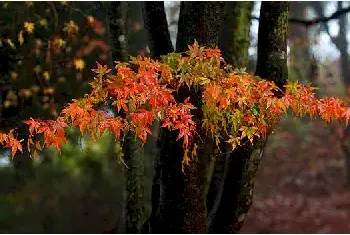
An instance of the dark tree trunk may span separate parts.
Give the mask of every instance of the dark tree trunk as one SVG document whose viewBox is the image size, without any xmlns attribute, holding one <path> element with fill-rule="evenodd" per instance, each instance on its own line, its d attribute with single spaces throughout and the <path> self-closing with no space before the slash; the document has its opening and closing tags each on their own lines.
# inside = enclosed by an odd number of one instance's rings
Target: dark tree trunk
<svg viewBox="0 0 350 235">
<path fill-rule="evenodd" d="M 156 175 L 154 179 L 152 199 L 152 214 L 149 221 L 152 233 L 201 233 L 206 232 L 205 180 L 206 162 L 207 154 L 200 154 L 199 160 L 191 162 L 190 166 L 184 168 L 185 173 L 182 172 L 183 149 L 181 141 L 176 141 L 177 133 L 165 130 L 161 130 L 159 140 L 159 151 L 158 156 L 155 162 Z M 192 45 L 195 39 L 203 46 L 214 46 L 218 44 L 218 31 L 222 7 L 223 3 L 217 3 L 203 2 L 199 3 L 191 2 L 182 2 L 181 6 L 177 42 L 177 51 L 184 51 L 188 49 L 188 45 Z M 177 98 L 181 102 L 186 96 L 201 97 L 187 89 L 181 89 Z M 152 21 L 146 18 L 163 14 L 155 14 L 145 13 L 145 24 Z M 151 50 L 154 57 L 159 57 L 155 53 L 165 50 L 158 50 L 155 48 Z M 166 37 L 163 44 L 170 45 L 170 38 Z M 200 108 L 200 99 L 196 99 L 195 105 Z M 149 33 L 150 38 L 160 36 L 154 33 Z M 157 24 L 162 24 L 166 17 L 162 17 L 162 22 L 157 21 Z M 198 115 L 194 118 L 199 121 L 200 117 Z M 149 47 L 151 48 L 158 46 L 154 45 Z M 150 42 L 156 41 L 151 39 Z"/>
<path fill-rule="evenodd" d="M 220 30 L 219 47 L 221 50 L 224 58 L 227 63 L 235 67 L 242 68 L 248 66 L 248 52 L 250 41 L 250 31 L 251 13 L 253 6 L 253 2 L 246 1 L 242 1 L 238 2 L 233 1 L 231 2 L 226 2 L 225 11 Z"/>
<path fill-rule="evenodd" d="M 225 13 L 222 22 L 220 31 L 219 44 L 221 51 L 226 62 L 230 64 L 235 68 L 242 68 L 248 66 L 248 53 L 250 38 L 249 34 L 250 30 L 251 10 L 252 12 L 253 2 L 227 2 L 225 8 Z M 216 218 L 225 217 L 225 214 L 221 215 L 220 213 L 227 213 L 223 209 L 219 210 L 220 206 L 228 206 L 226 204 L 221 205 L 221 202 L 224 190 L 225 180 L 228 174 L 232 178 L 237 178 L 231 175 L 240 171 L 234 168 L 234 164 L 229 164 L 232 160 L 229 153 L 225 154 L 220 154 L 216 156 L 210 186 L 207 197 L 208 220 L 209 232 L 216 232 L 215 223 Z M 225 142 L 221 143 L 223 150 L 228 152 L 229 148 Z M 237 202 L 228 198 L 227 201 L 228 204 L 234 204 Z M 231 215 L 230 219 L 234 222 L 235 220 Z M 230 187 L 230 185 L 226 185 L 226 187 Z"/>
<path fill-rule="evenodd" d="M 257 62 L 256 75 L 268 80 L 275 82 L 278 87 L 283 88 L 288 78 L 287 59 L 287 40 L 288 16 L 289 2 L 263 2 L 261 7 L 260 16 L 260 20 L 258 36 L 258 57 Z"/>
<path fill-rule="evenodd" d="M 125 42 L 123 45 L 123 42 L 119 41 L 119 37 L 124 34 L 122 14 L 121 2 L 109 2 L 111 3 L 106 3 L 105 7 L 107 8 L 107 23 L 110 43 L 111 51 L 111 62 L 119 60 L 124 60 L 126 59 L 125 46 Z M 112 68 L 114 68 L 113 64 L 111 64 Z"/>
<path fill-rule="evenodd" d="M 228 164 L 228 168 L 221 200 L 216 214 L 210 222 L 209 232 L 214 233 L 236 233 L 242 227 L 244 220 L 252 202 L 254 179 L 262 154 L 258 152 L 253 153 L 255 149 L 264 147 L 265 140 L 261 140 L 254 148 L 250 145 L 242 146 L 235 149 L 229 158 Z M 289 2 L 262 2 L 258 37 L 258 57 L 256 74 L 262 78 L 274 81 L 279 87 L 283 87 L 286 82 L 288 76 L 287 65 L 287 40 L 288 14 Z"/>
<path fill-rule="evenodd" d="M 108 8 L 109 28 L 112 51 L 112 61 L 119 60 L 126 60 L 128 55 L 135 56 L 139 53 L 141 49 L 146 49 L 146 44 L 145 35 L 142 35 L 142 18 L 141 3 L 139 2 L 128 3 L 124 2 L 111 2 Z M 144 221 L 144 203 L 143 199 L 144 191 L 144 150 L 140 140 L 136 139 L 131 133 L 126 135 L 123 145 L 124 160 L 127 167 L 124 169 L 125 175 L 125 233 L 140 233 L 142 225 Z M 123 35 L 125 40 L 121 42 L 118 38 Z M 130 25 L 135 25 L 139 23 L 138 27 L 132 29 Z"/>
<path fill-rule="evenodd" d="M 148 36 L 148 43 L 150 50 L 151 57 L 155 59 L 160 59 L 161 55 L 165 55 L 174 51 L 170 38 L 166 17 L 164 5 L 164 2 L 153 2 L 143 2 L 142 7 L 144 23 Z M 167 222 L 173 220 L 168 216 L 163 218 L 159 213 L 162 205 L 163 210 L 171 210 L 173 209 L 160 204 L 160 198 L 165 192 L 172 193 L 163 186 L 168 181 L 163 182 L 161 177 L 167 174 L 171 179 L 174 174 L 181 174 L 170 169 L 163 169 L 161 163 L 166 161 L 167 156 L 162 156 L 159 151 L 158 151 L 155 157 L 154 164 L 154 175 L 152 187 L 152 202 L 151 214 L 148 220 L 144 223 L 141 233 L 159 233 L 164 230 L 171 231 L 174 225 L 177 225 L 179 216 L 175 216 L 174 224 L 166 224 Z M 166 143 L 161 142 L 162 136 L 162 132 L 159 130 L 157 151 L 159 150 L 161 145 Z M 182 191 L 176 189 L 184 186 L 178 185 L 174 182 L 174 195 L 175 199 L 177 193 Z M 175 215 L 178 210 L 174 209 Z M 176 159 L 171 158 L 172 161 L 176 161 Z M 176 169 L 175 164 L 173 169 Z M 173 233 L 179 230 L 174 230 Z M 171 166 L 171 163 L 167 164 Z"/>
<path fill-rule="evenodd" d="M 135 138 L 133 134 L 129 134 L 125 137 L 125 141 L 123 147 L 124 160 L 126 165 L 125 174 L 126 207 L 125 220 L 125 233 L 140 233 L 144 220 L 143 184 L 144 180 L 144 150 L 141 144 L 141 141 Z"/>
<path fill-rule="evenodd" d="M 218 45 L 218 41 L 220 24 L 221 16 L 223 12 L 224 2 L 195 2 L 185 1 L 181 2 L 179 19 L 178 26 L 178 31 L 176 45 L 176 51 L 179 52 L 185 51 L 188 49 L 188 45 L 192 45 L 194 43 L 194 39 L 198 41 L 199 45 L 209 47 L 214 47 Z"/>
<path fill-rule="evenodd" d="M 196 39 L 200 46 L 213 47 L 218 46 L 221 18 L 225 4 L 221 2 L 181 2 L 176 47 L 176 51 L 181 52 L 187 50 L 189 44 L 190 46 Z M 191 233 L 205 233 L 207 229 L 206 186 L 207 182 L 206 177 L 210 155 L 214 151 L 215 147 L 213 140 L 207 139 L 204 144 L 200 146 L 198 159 L 191 162 L 189 166 L 186 166 L 184 170 L 185 178 L 184 200 L 183 202 L 185 213 L 184 231 Z M 201 101 L 200 98 L 194 102 L 197 108 L 201 109 Z M 199 127 L 201 120 L 201 115 L 194 115 Z M 201 97 L 200 91 L 195 94 L 191 97 Z M 202 132 L 200 129 L 198 133 Z"/>
<path fill-rule="evenodd" d="M 165 55 L 174 51 L 171 41 L 164 7 L 164 2 L 160 1 L 158 2 L 152 1 L 142 2 L 142 8 L 144 17 L 144 21 L 145 27 L 148 33 L 149 45 L 150 50 L 152 58 L 159 59 L 161 55 Z"/>
</svg>

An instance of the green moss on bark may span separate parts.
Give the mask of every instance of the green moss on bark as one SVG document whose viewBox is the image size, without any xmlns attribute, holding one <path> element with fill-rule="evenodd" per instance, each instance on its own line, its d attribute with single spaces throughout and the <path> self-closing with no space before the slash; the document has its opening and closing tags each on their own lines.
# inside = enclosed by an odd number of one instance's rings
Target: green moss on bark
<svg viewBox="0 0 350 235">
<path fill-rule="evenodd" d="M 125 189 L 127 193 L 126 196 L 126 219 L 125 217 L 126 225 L 126 233 L 140 233 L 141 229 L 144 219 L 143 192 L 144 165 L 144 151 L 141 145 L 141 141 L 130 134 L 125 137 L 123 148 L 124 161 L 126 165 L 125 174 Z"/>
<path fill-rule="evenodd" d="M 248 66 L 248 51 L 250 40 L 250 29 L 251 13 L 253 5 L 253 2 L 246 1 L 242 1 L 238 2 L 233 1 L 231 2 L 226 2 L 226 5 L 224 15 L 221 26 L 220 33 L 219 42 L 219 46 L 222 52 L 224 58 L 226 62 L 236 67 L 242 68 Z"/>
<path fill-rule="evenodd" d="M 254 184 L 254 180 L 262 154 L 262 149 L 266 140 L 261 140 L 252 147 L 249 143 L 244 146 L 237 147 L 228 159 L 228 169 L 224 182 L 225 183 L 220 204 L 215 216 L 210 221 L 209 233 L 237 233 L 242 226 L 252 202 Z M 279 87 L 283 87 L 287 80 L 288 75 L 287 68 L 287 40 L 288 10 L 289 2 L 262 2 L 260 17 L 258 48 L 257 75 L 265 79 L 274 81 Z"/>
<path fill-rule="evenodd" d="M 288 78 L 287 60 L 287 35 L 288 24 L 289 2 L 264 2 L 261 7 L 259 31 L 258 36 L 258 56 L 256 74 L 262 78 L 273 81 L 282 89 Z"/>
</svg>

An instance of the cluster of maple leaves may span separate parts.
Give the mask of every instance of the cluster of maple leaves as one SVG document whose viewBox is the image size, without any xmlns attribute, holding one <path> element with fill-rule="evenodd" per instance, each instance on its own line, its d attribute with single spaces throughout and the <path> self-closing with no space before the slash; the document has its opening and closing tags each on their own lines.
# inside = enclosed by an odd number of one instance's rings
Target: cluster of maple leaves
<svg viewBox="0 0 350 235">
<path fill-rule="evenodd" d="M 205 130 L 205 134 L 213 136 L 218 144 L 222 140 L 232 144 L 232 148 L 245 143 L 243 139 L 254 143 L 255 139 L 266 135 L 272 131 L 279 118 L 290 109 L 298 116 L 308 115 L 312 118 L 318 116 L 327 122 L 339 119 L 345 119 L 347 125 L 350 114 L 350 110 L 341 99 L 330 97 L 317 99 L 313 92 L 315 88 L 303 85 L 297 82 L 289 82 L 283 90 L 279 88 L 272 82 L 264 80 L 239 70 L 235 70 L 224 62 L 219 49 L 201 47 L 195 42 L 186 53 L 172 53 L 162 57 L 162 61 L 156 61 L 146 57 L 131 58 L 130 62 L 126 63 L 116 62 L 115 73 L 108 68 L 97 63 L 97 69 L 92 69 L 97 75 L 91 83 L 92 92 L 80 99 L 74 100 L 63 109 L 57 119 L 51 120 L 30 119 L 24 122 L 29 128 L 29 137 L 27 141 L 27 149 L 35 155 L 44 147 L 53 146 L 59 150 L 62 144 L 66 142 L 65 129 L 69 127 L 76 127 L 80 129 L 82 135 L 88 134 L 94 139 L 98 139 L 105 131 L 112 132 L 117 140 L 123 137 L 126 132 L 131 132 L 144 143 L 151 132 L 150 127 L 155 120 L 161 121 L 161 127 L 178 132 L 177 140 L 182 138 L 185 155 L 184 161 L 188 162 L 187 152 L 191 149 L 194 156 L 197 145 L 193 141 L 199 127 Z M 0 133 L 0 144 L 11 149 L 13 158 L 17 151 L 22 151 L 22 140 L 17 140 L 13 129 L 8 134 Z M 190 102 L 190 96 L 180 103 L 178 92 L 180 88 L 185 86 L 196 91 L 200 90 L 203 102 L 200 108 Z M 203 116 L 200 127 L 193 119 L 192 109 L 201 109 Z M 113 107 L 116 114 L 110 115 L 98 108 L 101 104 Z"/>
</svg>

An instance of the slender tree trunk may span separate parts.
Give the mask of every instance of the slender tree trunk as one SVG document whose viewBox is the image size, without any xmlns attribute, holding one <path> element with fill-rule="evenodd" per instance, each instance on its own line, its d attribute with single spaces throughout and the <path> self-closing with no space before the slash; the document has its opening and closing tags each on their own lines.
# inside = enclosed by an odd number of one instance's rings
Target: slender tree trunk
<svg viewBox="0 0 350 235">
<path fill-rule="evenodd" d="M 261 143 L 257 145 L 253 148 L 250 144 L 236 148 L 229 158 L 228 170 L 226 175 L 224 188 L 219 206 L 215 216 L 211 224 L 209 231 L 213 233 L 236 233 L 242 227 L 244 220 L 252 202 L 255 175 L 262 155 L 262 151 L 253 153 L 256 148 L 262 148 L 266 140 L 261 140 Z M 258 57 L 256 74 L 262 78 L 274 81 L 281 89 L 286 82 L 288 76 L 287 63 L 287 35 L 289 2 L 262 2 L 258 37 Z"/>
<path fill-rule="evenodd" d="M 218 45 L 218 41 L 220 24 L 221 16 L 223 12 L 224 3 L 220 2 L 193 2 L 188 1 L 184 2 L 181 2 L 179 19 L 178 26 L 178 31 L 176 45 L 176 51 L 180 52 L 188 50 L 188 45 L 192 45 L 194 43 L 194 39 L 198 41 L 199 45 L 209 47 L 214 47 Z"/>
<path fill-rule="evenodd" d="M 224 8 L 224 3 L 218 2 L 203 3 L 191 2 L 181 2 L 176 49 L 179 52 L 187 50 L 189 45 L 193 44 L 196 39 L 201 46 L 214 47 L 218 45 L 219 41 L 221 18 Z M 186 166 L 184 170 L 185 178 L 184 201 L 185 216 L 184 231 L 191 233 L 205 233 L 207 229 L 206 186 L 207 182 L 206 177 L 208 170 L 208 165 L 210 157 L 215 148 L 213 140 L 208 138 L 200 147 L 198 157 L 198 159 L 192 161 L 189 166 Z M 193 94 L 192 95 L 195 106 L 200 109 L 202 105 L 200 91 Z M 194 117 L 199 127 L 201 122 L 201 115 L 199 111 Z M 204 132 L 199 128 L 197 133 Z"/>
<path fill-rule="evenodd" d="M 161 55 L 165 55 L 174 51 L 171 41 L 164 7 L 164 2 L 160 1 L 158 2 L 150 1 L 142 3 L 142 8 L 144 17 L 144 21 L 145 27 L 148 33 L 149 45 L 151 56 L 156 59 L 159 59 Z"/>
<path fill-rule="evenodd" d="M 125 233 L 140 233 L 142 225 L 144 221 L 144 204 L 143 200 L 144 190 L 143 184 L 144 180 L 144 150 L 140 140 L 136 139 L 133 134 L 127 134 L 124 140 L 123 147 L 123 153 L 126 166 L 124 170 L 125 174 Z M 134 34 L 139 33 L 142 27 L 141 4 L 140 2 L 129 3 L 111 2 L 109 6 L 109 25 L 113 60 L 127 59 L 127 55 L 137 56 L 141 49 L 146 47 L 146 42 L 142 40 L 142 33 L 136 38 Z M 122 34 L 124 37 L 124 41 L 119 39 Z M 130 24 L 135 27 L 129 30 Z M 134 14 L 130 14 L 132 10 Z"/>
<path fill-rule="evenodd" d="M 231 1 L 233 2 L 226 2 L 225 10 L 224 15 L 220 29 L 219 46 L 222 52 L 224 58 L 227 63 L 235 67 L 242 68 L 248 66 L 248 52 L 250 41 L 250 30 L 251 14 L 253 6 L 253 2 L 249 1 L 243 1 L 237 2 Z"/>
<path fill-rule="evenodd" d="M 160 56 L 173 52 L 174 50 L 170 39 L 164 6 L 164 2 L 147 1 L 142 3 L 142 8 L 144 20 L 144 24 L 148 35 L 148 43 L 150 50 L 151 57 L 155 59 L 160 59 Z M 160 223 L 159 215 L 160 207 L 160 198 L 164 191 L 163 190 L 161 178 L 161 174 L 165 175 L 162 170 L 162 159 L 159 151 L 159 147 L 162 143 L 162 132 L 159 130 L 157 145 L 157 153 L 154 160 L 154 175 L 152 187 L 151 214 L 148 219 L 144 224 L 142 228 L 142 233 L 160 233 L 158 232 L 169 228 L 165 228 Z M 176 195 L 176 187 L 181 187 L 181 185 L 177 185 L 174 181 L 174 191 Z M 171 174 L 171 169 L 165 169 L 165 173 Z M 162 220 L 168 221 L 172 219 L 166 217 Z M 170 223 L 170 230 L 173 227 Z M 174 234 L 177 231 L 173 231 Z"/>
<path fill-rule="evenodd" d="M 311 56 L 309 46 L 310 45 L 309 40 L 307 28 L 305 26 L 296 24 L 290 24 L 290 27 L 288 39 L 290 48 L 290 64 L 289 68 L 294 79 L 310 81 L 314 83 L 315 81 L 310 80 L 314 77 L 310 77 L 311 61 Z M 294 18 L 301 19 L 306 19 L 307 2 L 293 1 L 290 6 L 290 16 Z"/>
<path fill-rule="evenodd" d="M 183 149 L 181 141 L 176 141 L 177 133 L 165 130 L 161 130 L 159 140 L 159 153 L 155 164 L 156 172 L 152 202 L 153 206 L 152 215 L 150 219 L 151 229 L 151 233 L 201 233 L 206 232 L 205 177 L 206 165 L 208 154 L 200 154 L 198 161 L 193 161 L 190 166 L 185 168 L 185 173 L 182 172 Z M 193 44 L 195 38 L 201 45 L 208 46 L 214 46 L 218 44 L 218 31 L 222 7 L 223 3 L 218 3 L 202 2 L 198 3 L 192 2 L 182 2 L 181 6 L 178 31 L 177 44 L 177 51 L 184 51 L 188 49 L 188 45 Z M 196 100 L 195 105 L 200 108 L 200 94 L 195 94 L 187 89 L 180 89 L 178 97 L 178 101 L 182 102 L 184 98 L 190 95 Z M 161 14 L 147 14 L 145 16 L 146 27 L 152 21 L 146 17 L 158 16 L 163 20 L 157 24 L 165 23 L 165 15 Z M 167 49 L 170 49 L 170 37 L 166 36 L 163 44 L 168 45 Z M 161 50 L 152 49 L 154 45 L 150 45 L 151 51 L 154 57 L 157 57 L 156 53 Z M 160 37 L 154 33 L 149 33 L 149 37 Z M 201 117 L 195 114 L 195 119 L 199 121 Z M 152 9 L 158 10 L 163 6 L 159 6 Z M 163 30 L 161 27 L 156 30 Z M 167 30 L 164 34 L 168 35 Z M 149 42 L 155 41 L 155 38 Z M 147 10 L 147 6 L 143 9 Z"/>
<path fill-rule="evenodd" d="M 219 41 L 219 45 L 224 57 L 225 61 L 236 68 L 240 68 L 247 67 L 248 63 L 248 53 L 250 38 L 249 34 L 250 30 L 251 10 L 252 12 L 253 2 L 245 2 L 227 2 L 225 8 L 225 13 L 221 25 Z M 214 168 L 207 198 L 208 218 L 209 232 L 216 233 L 215 222 L 217 217 L 225 216 L 220 214 L 223 210 L 219 211 L 220 206 L 225 184 L 225 179 L 227 175 L 231 175 L 235 172 L 231 172 L 228 170 L 237 170 L 232 168 L 234 167 L 228 165 L 232 161 L 229 153 L 226 154 L 219 154 L 215 159 Z M 230 151 L 229 147 L 225 142 L 221 143 L 223 150 L 229 152 Z M 237 203 L 233 200 L 231 201 L 227 201 L 228 204 Z M 231 218 L 233 224 L 237 218 Z M 226 187 L 230 187 L 228 184 Z"/>
</svg>

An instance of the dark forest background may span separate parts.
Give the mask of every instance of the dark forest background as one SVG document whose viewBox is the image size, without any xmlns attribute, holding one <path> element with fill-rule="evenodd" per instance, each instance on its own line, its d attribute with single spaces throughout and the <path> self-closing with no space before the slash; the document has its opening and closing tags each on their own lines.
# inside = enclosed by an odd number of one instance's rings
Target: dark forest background
<svg viewBox="0 0 350 235">
<path fill-rule="evenodd" d="M 206 45 L 219 45 L 226 60 L 237 67 L 247 67 L 248 72 L 255 72 L 258 58 L 258 30 L 261 2 L 202 3 L 154 2 L 147 4 L 140 2 L 0 2 L 0 130 L 7 130 L 16 126 L 21 134 L 25 132 L 21 121 L 30 117 L 54 118 L 67 102 L 90 91 L 89 82 L 94 78 L 91 69 L 95 67 L 97 61 L 103 64 L 112 65 L 113 61 L 126 61 L 129 56 L 144 55 L 156 58 L 173 50 L 185 50 L 193 41 L 189 35 L 200 35 L 198 21 L 209 29 L 202 39 Z M 26 153 L 17 155 L 11 162 L 10 151 L 0 149 L 0 233 L 140 233 L 152 211 L 152 188 L 155 172 L 154 162 L 157 151 L 157 123 L 154 123 L 154 135 L 148 139 L 143 149 L 137 141 L 130 139 L 128 151 L 116 144 L 112 135 L 105 134 L 96 144 L 89 136 L 80 137 L 79 130 L 72 129 L 67 132 L 69 143 L 63 146 L 61 154 L 53 149 L 46 149 L 35 158 Z M 337 123 L 326 126 L 319 120 L 311 121 L 307 118 L 298 119 L 287 115 L 280 121 L 275 134 L 270 135 L 264 150 L 255 182 L 253 203 L 240 232 L 247 233 L 346 233 L 350 231 L 350 142 L 349 129 Z M 350 96 L 349 38 L 349 2 L 295 2 L 289 4 L 287 49 L 288 79 L 318 86 L 317 96 L 321 97 L 326 95 L 339 96 L 348 101 Z M 220 31 L 220 35 L 215 42 L 210 33 Z M 215 11 L 222 11 L 224 18 L 218 21 Z M 126 151 L 132 152 L 122 159 L 120 153 Z M 193 23 L 185 25 L 186 20 Z"/>
</svg>

